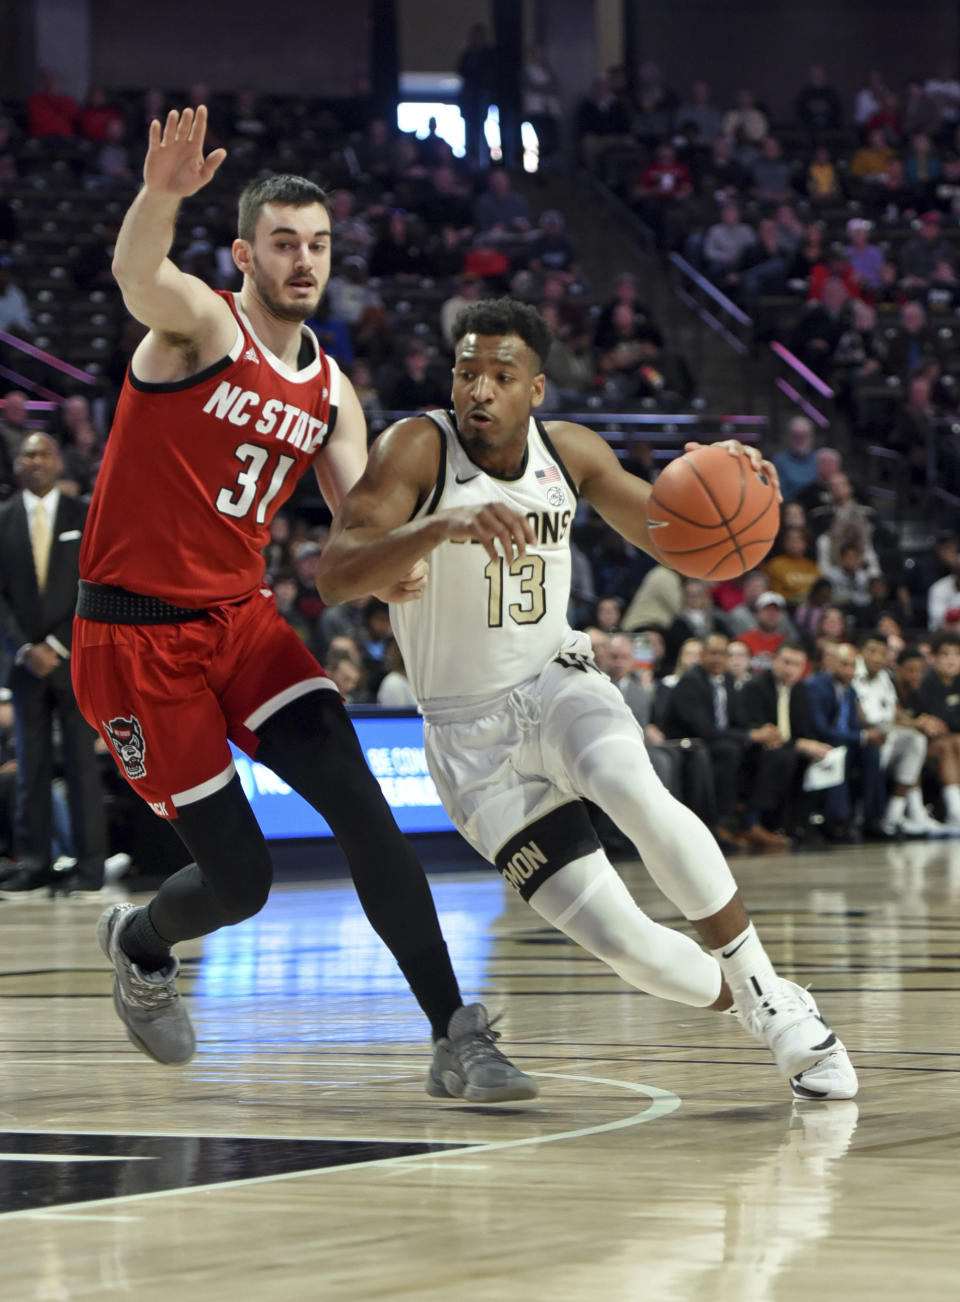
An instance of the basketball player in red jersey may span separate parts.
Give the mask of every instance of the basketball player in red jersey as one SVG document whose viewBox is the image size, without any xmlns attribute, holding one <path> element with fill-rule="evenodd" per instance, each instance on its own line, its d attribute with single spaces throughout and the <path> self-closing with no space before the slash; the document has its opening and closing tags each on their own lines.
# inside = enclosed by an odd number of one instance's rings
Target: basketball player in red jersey
<svg viewBox="0 0 960 1302">
<path fill-rule="evenodd" d="M 115 967 L 114 1004 L 134 1045 L 160 1063 L 187 1063 L 195 1049 L 194 1031 L 176 988 L 178 965 L 170 947 L 255 914 L 266 901 L 272 877 L 271 857 L 233 767 L 228 738 L 267 765 L 325 816 L 346 855 L 359 897 L 373 927 L 391 950 L 431 1024 L 436 1044 L 426 1089 L 433 1095 L 496 1101 L 535 1097 L 538 1086 L 501 1055 L 482 1004 L 463 1006 L 422 868 L 396 827 L 333 684 L 279 614 L 264 581 L 262 555 L 273 513 L 288 499 L 299 475 L 312 465 L 327 504 L 334 510 L 362 471 L 366 456 L 366 426 L 356 394 L 303 322 L 316 311 L 330 272 L 330 219 L 323 191 L 303 178 L 274 175 L 253 183 L 241 196 L 234 258 L 244 277 L 239 295 L 220 293 L 179 270 L 168 257 L 179 203 L 208 182 L 226 155 L 221 148 L 204 157 L 205 107 L 151 123 L 142 189 L 123 219 L 112 266 L 128 308 L 150 331 L 133 353 L 84 532 L 72 668 L 80 708 L 103 738 L 133 789 L 176 828 L 195 861 L 168 879 L 148 906 L 114 905 L 101 916 L 97 939 Z M 425 566 L 415 566 L 380 594 L 394 601 L 417 599 L 424 584 Z"/>
</svg>

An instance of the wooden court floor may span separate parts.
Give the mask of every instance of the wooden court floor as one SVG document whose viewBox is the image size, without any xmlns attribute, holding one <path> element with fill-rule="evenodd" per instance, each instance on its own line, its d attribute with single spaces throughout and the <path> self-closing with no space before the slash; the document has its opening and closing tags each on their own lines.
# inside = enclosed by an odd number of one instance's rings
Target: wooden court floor
<svg viewBox="0 0 960 1302">
<path fill-rule="evenodd" d="M 859 1067 L 862 1090 L 856 1102 L 795 1106 L 764 1051 L 747 1039 L 732 1019 L 640 996 L 543 924 L 488 871 L 433 876 L 436 899 L 464 992 L 501 1011 L 507 1052 L 541 1079 L 541 1099 L 517 1106 L 483 1107 L 433 1101 L 421 1089 L 429 1052 L 421 1016 L 344 882 L 279 887 L 260 917 L 183 949 L 184 985 L 198 1029 L 199 1053 L 186 1069 L 159 1068 L 129 1047 L 111 1008 L 109 972 L 93 938 L 99 905 L 68 900 L 0 902 L 0 1302 L 108 1299 L 285 1302 L 456 1299 L 460 1302 L 818 1302 L 825 1297 L 926 1302 L 960 1298 L 960 997 L 960 842 L 857 848 L 822 856 L 748 860 L 735 865 L 745 896 L 779 967 L 812 989 Z M 674 916 L 637 864 L 622 867 L 643 906 L 663 921 Z"/>
</svg>

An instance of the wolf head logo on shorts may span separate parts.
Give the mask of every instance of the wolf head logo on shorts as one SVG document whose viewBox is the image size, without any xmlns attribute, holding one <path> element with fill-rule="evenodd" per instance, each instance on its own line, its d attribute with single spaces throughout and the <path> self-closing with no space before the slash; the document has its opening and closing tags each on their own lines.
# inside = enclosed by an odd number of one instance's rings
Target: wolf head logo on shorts
<svg viewBox="0 0 960 1302">
<path fill-rule="evenodd" d="M 145 741 L 140 723 L 135 715 L 128 718 L 118 716 L 103 724 L 103 728 L 113 745 L 128 778 L 132 780 L 142 778 L 146 775 L 145 758 Z"/>
</svg>

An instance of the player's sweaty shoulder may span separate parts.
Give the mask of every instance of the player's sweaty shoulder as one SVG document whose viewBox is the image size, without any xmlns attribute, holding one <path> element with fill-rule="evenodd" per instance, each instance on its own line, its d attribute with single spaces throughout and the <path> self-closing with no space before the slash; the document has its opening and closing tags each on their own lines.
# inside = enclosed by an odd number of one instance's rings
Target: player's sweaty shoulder
<svg viewBox="0 0 960 1302">
<path fill-rule="evenodd" d="M 427 416 L 412 416 L 400 419 L 387 428 L 378 438 L 375 445 L 392 461 L 402 461 L 409 464 L 415 461 L 422 461 L 428 466 L 436 467 L 445 438 L 443 431 Z"/>
<path fill-rule="evenodd" d="M 414 416 L 399 420 L 385 430 L 374 443 L 370 459 L 377 463 L 382 473 L 389 473 L 418 488 L 423 488 L 433 484 L 439 472 L 445 435 L 432 420 L 424 416 Z"/>
</svg>

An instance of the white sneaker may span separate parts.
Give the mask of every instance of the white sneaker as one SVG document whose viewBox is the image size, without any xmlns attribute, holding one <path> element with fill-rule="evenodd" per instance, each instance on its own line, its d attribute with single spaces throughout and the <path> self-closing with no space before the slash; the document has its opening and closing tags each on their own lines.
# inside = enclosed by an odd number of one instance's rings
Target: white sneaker
<svg viewBox="0 0 960 1302">
<path fill-rule="evenodd" d="M 856 1092 L 856 1077 L 842 1044 L 823 1019 L 813 998 L 808 992 L 789 980 L 778 978 L 776 987 L 768 994 L 738 1014 L 740 1022 L 750 1034 L 770 1048 L 780 1072 L 793 1086 L 794 1078 L 800 1080 L 801 1087 L 815 1092 L 798 1096 L 847 1098 Z M 808 1079 L 805 1074 L 821 1066 L 820 1076 L 815 1071 Z"/>
<path fill-rule="evenodd" d="M 124 852 L 119 852 L 106 858 L 104 865 L 104 882 L 110 884 L 114 884 L 127 874 L 132 866 L 132 860 L 130 855 Z"/>
<path fill-rule="evenodd" d="M 951 836 L 960 836 L 960 820 L 949 818 L 942 825 L 945 829 L 945 834 Z"/>
<path fill-rule="evenodd" d="M 790 1083 L 795 1099 L 818 1101 L 848 1099 L 854 1098 L 858 1091 L 858 1079 L 847 1052 L 841 1042 L 836 1041 L 834 1048 L 809 1069 L 790 1079 Z"/>
<path fill-rule="evenodd" d="M 905 816 L 901 823 L 901 829 L 907 836 L 944 837 L 950 834 L 946 825 L 935 819 L 924 809 L 918 816 Z"/>
</svg>

